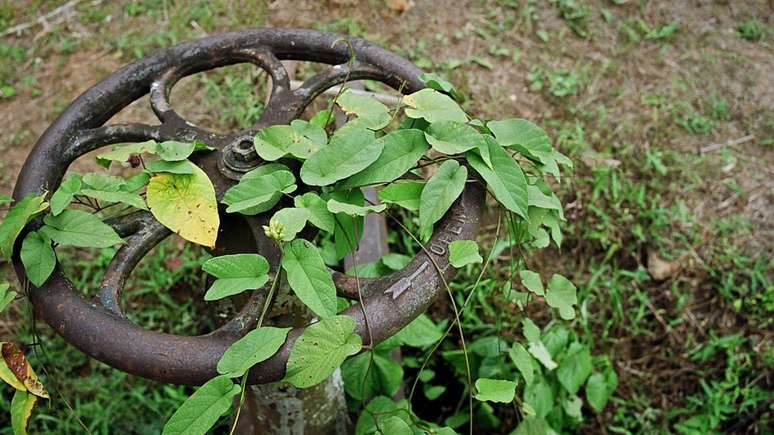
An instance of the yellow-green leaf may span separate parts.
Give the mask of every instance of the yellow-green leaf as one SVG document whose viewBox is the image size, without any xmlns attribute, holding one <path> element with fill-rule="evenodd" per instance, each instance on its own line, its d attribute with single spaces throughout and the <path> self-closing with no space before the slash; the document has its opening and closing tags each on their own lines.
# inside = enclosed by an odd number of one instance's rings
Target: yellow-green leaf
<svg viewBox="0 0 774 435">
<path fill-rule="evenodd" d="M 16 390 L 11 403 L 11 424 L 14 435 L 26 435 L 29 422 L 33 409 L 37 400 L 36 396 L 25 391 L 20 390 Z"/>
<path fill-rule="evenodd" d="M 190 175 L 160 173 L 153 176 L 148 185 L 146 199 L 151 212 L 158 221 L 185 239 L 209 247 L 215 246 L 219 224 L 219 218 L 214 188 L 206 173 L 193 164 L 194 173 Z"/>
</svg>

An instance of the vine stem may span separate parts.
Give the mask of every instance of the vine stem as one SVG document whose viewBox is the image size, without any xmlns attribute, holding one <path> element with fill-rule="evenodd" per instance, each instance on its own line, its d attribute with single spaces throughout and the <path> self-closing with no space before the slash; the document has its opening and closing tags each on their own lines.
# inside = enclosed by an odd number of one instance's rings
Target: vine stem
<svg viewBox="0 0 774 435">
<path fill-rule="evenodd" d="M 282 258 L 281 256 L 277 266 L 277 270 L 273 281 L 269 291 L 260 316 L 256 324 L 255 329 L 257 329 L 261 327 L 273 299 L 281 273 L 280 268 Z M 234 435 L 245 400 L 247 378 L 249 374 L 249 369 L 242 377 L 240 383 L 241 388 L 239 402 L 229 434 L 230 435 Z"/>
</svg>

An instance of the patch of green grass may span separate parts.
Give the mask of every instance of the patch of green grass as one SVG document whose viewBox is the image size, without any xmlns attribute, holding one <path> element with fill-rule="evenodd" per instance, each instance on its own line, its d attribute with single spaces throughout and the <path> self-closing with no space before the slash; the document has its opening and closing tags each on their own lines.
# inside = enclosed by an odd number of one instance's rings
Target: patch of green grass
<svg viewBox="0 0 774 435">
<path fill-rule="evenodd" d="M 740 24 L 737 28 L 738 36 L 749 41 L 758 42 L 762 40 L 766 32 L 766 26 L 762 24 L 756 19 L 752 19 Z"/>
</svg>

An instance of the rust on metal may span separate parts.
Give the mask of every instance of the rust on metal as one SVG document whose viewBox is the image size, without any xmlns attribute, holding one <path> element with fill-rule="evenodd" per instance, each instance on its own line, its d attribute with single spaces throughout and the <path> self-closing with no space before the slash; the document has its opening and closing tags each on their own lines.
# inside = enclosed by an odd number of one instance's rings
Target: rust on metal
<svg viewBox="0 0 774 435">
<path fill-rule="evenodd" d="M 219 199 L 245 169 L 261 163 L 242 143 L 267 125 L 286 124 L 299 117 L 307 106 L 327 89 L 349 80 L 370 79 L 379 81 L 407 94 L 425 87 L 419 78 L 421 71 L 409 61 L 359 38 L 349 38 L 356 59 L 350 63 L 350 48 L 340 43 L 341 35 L 302 29 L 260 29 L 212 36 L 164 49 L 118 70 L 79 96 L 45 131 L 27 159 L 17 181 L 13 197 L 19 199 L 31 193 L 54 192 L 70 164 L 85 153 L 111 144 L 152 140 L 202 141 L 217 151 L 194 156 L 192 160 L 210 176 Z M 30 289 L 29 296 L 37 314 L 69 342 L 87 354 L 118 369 L 158 381 L 182 384 L 201 384 L 216 375 L 216 364 L 227 347 L 253 327 L 265 294 L 257 290 L 235 317 L 213 332 L 199 336 L 181 336 L 146 330 L 125 318 L 118 302 L 125 279 L 143 255 L 170 233 L 148 214 L 140 212 L 110 222 L 127 241 L 112 261 L 96 300 L 87 300 L 58 267 L 42 287 Z M 468 183 L 463 193 L 437 227 L 426 252 L 420 253 L 402 270 L 381 278 L 359 280 L 365 306 L 353 305 L 344 313 L 356 321 L 358 333 L 368 342 L 364 311 L 377 343 L 389 337 L 426 310 L 443 289 L 442 278 L 449 279 L 452 273 L 445 247 L 453 240 L 473 238 L 479 225 L 485 191 L 479 183 Z M 248 129 L 226 134 L 216 133 L 184 120 L 169 103 L 169 91 L 181 78 L 210 69 L 248 62 L 265 70 L 272 78 L 272 94 L 259 121 Z M 268 215 L 250 216 L 233 225 L 222 225 L 215 254 L 236 240 L 244 243 L 239 250 L 256 250 L 269 259 L 273 273 L 277 273 L 278 249 L 260 230 Z M 276 355 L 251 369 L 249 383 L 267 383 L 282 379 L 290 349 L 304 328 L 296 328 Z M 152 108 L 160 122 L 156 125 L 136 123 L 113 125 L 103 124 L 136 99 L 150 93 Z M 297 89 L 292 89 L 281 60 L 299 60 L 333 65 L 329 69 L 303 82 Z M 334 271 L 334 279 L 340 295 L 357 298 L 356 280 Z M 17 247 L 14 265 L 20 280 L 25 278 Z M 28 225 L 30 230 L 41 224 L 39 218 Z"/>
</svg>

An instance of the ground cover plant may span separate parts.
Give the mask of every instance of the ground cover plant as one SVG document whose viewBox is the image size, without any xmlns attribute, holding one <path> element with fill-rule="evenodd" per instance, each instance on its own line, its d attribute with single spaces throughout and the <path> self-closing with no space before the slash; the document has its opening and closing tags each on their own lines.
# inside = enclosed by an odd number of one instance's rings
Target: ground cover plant
<svg viewBox="0 0 774 435">
<path fill-rule="evenodd" d="M 456 84 L 466 111 L 487 119 L 527 118 L 544 127 L 555 146 L 576 164 L 556 188 L 567 218 L 561 251 L 553 245 L 526 255 L 526 264 L 547 282 L 555 271 L 566 276 L 579 287 L 577 319 L 564 323 L 541 303 L 524 307 L 544 334 L 567 335 L 566 352 L 574 342 L 590 347 L 595 368 L 604 376 L 607 363 L 617 374 L 618 386 L 606 408 L 598 413 L 584 400 L 579 431 L 706 433 L 712 431 L 764 433 L 771 424 L 771 206 L 771 94 L 770 15 L 765 2 L 663 5 L 656 2 L 481 2 L 458 7 L 431 7 L 419 2 L 402 12 L 385 5 L 305 2 L 245 9 L 231 2 L 183 4 L 147 1 L 92 6 L 82 2 L 65 19 L 2 38 L 0 75 L 2 118 L 12 128 L 1 138 L 3 193 L 10 193 L 16 172 L 35 139 L 62 108 L 87 85 L 122 65 L 160 47 L 206 33 L 264 24 L 320 28 L 365 37 L 406 56 L 427 70 L 436 70 Z M 156 433 L 193 389 L 159 385 L 117 372 L 87 359 L 43 328 L 33 328 L 23 303 L 10 303 L 2 333 L 29 345 L 28 356 L 54 399 L 36 411 L 31 431 L 73 433 L 114 431 Z M 188 287 L 199 282 L 202 252 L 187 247 L 179 262 L 164 254 L 182 247 L 169 242 L 141 264 L 127 294 L 137 321 L 161 330 L 195 334 L 212 326 L 206 316 L 194 315 L 205 303 L 191 300 Z M 504 300 L 496 277 L 509 268 L 494 256 L 461 318 L 474 372 L 489 368 L 484 345 L 472 346 L 475 340 L 501 330 L 504 343 L 524 342 L 522 324 L 501 320 L 519 312 L 518 301 Z M 425 421 L 434 415 L 422 410 L 443 409 L 443 418 L 455 416 L 466 378 L 456 351 L 460 340 L 453 329 L 444 346 L 428 363 L 434 374 L 417 377 L 423 354 L 404 343 L 403 378 L 410 384 L 418 379 L 412 407 Z M 190 97 L 177 99 L 186 111 L 221 129 L 248 122 L 260 109 L 260 99 L 230 112 L 221 111 L 222 101 L 247 101 L 245 81 L 258 81 L 255 73 L 228 69 L 211 74 Z M 56 252 L 78 280 L 98 282 L 112 251 L 79 250 Z M 477 402 L 476 424 L 488 421 L 494 433 L 514 430 L 517 422 L 505 407 L 489 400 Z M 57 5 L 4 5 L 0 29 L 31 21 Z M 481 269 L 466 265 L 449 285 L 459 292 L 472 289 Z M 491 215 L 478 243 L 486 259 L 497 218 Z M 437 327 L 451 317 L 451 307 L 441 304 L 428 314 Z M 396 236 L 391 244 L 410 256 L 410 241 Z M 431 400 L 448 377 L 460 380 Z M 11 406 L 12 389 L 3 386 L 6 410 Z M 390 258 L 372 267 L 389 269 Z M 84 162 L 81 173 L 98 169 Z"/>
</svg>

